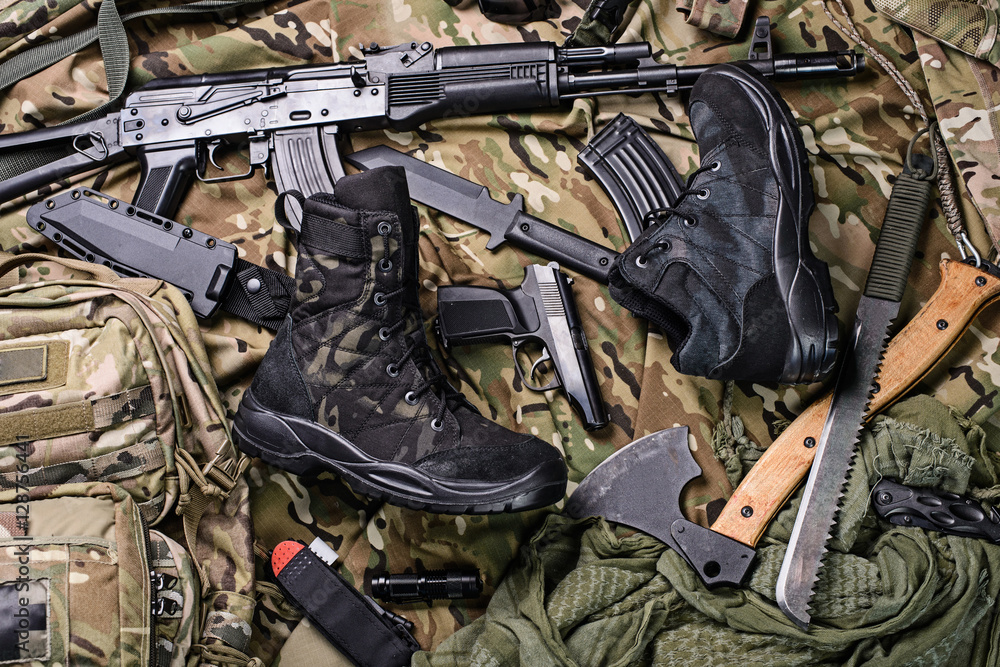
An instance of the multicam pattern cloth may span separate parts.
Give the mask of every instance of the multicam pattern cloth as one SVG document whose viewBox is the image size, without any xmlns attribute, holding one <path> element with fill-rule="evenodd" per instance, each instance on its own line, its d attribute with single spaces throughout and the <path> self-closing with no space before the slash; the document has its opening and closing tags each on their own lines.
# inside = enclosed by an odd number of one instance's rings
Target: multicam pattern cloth
<svg viewBox="0 0 1000 667">
<path fill-rule="evenodd" d="M 502 345 L 461 348 L 438 356 L 455 384 L 489 417 L 516 430 L 535 433 L 564 452 L 570 471 L 570 492 L 590 469 L 635 438 L 679 423 L 691 427 L 693 453 L 706 475 L 688 487 L 683 500 L 693 518 L 705 522 L 705 503 L 731 493 L 731 483 L 712 452 L 713 435 L 720 432 L 748 452 L 765 445 L 824 388 L 735 383 L 730 405 L 723 384 L 676 373 L 665 338 L 611 301 L 606 288 L 579 277 L 574 288 L 612 424 L 600 432 L 585 432 L 561 393 L 532 394 L 517 381 L 509 349 Z M 476 565 L 487 583 L 482 599 L 391 607 L 415 623 L 415 635 L 424 648 L 432 648 L 480 614 L 520 547 L 541 525 L 548 511 L 486 517 L 433 515 L 384 505 L 357 496 L 336 478 L 301 479 L 258 463 L 248 471 L 258 554 L 258 605 L 251 650 L 271 664 L 300 618 L 262 574 L 265 553 L 281 540 L 323 538 L 340 553 L 341 572 L 361 589 L 372 572 Z M 335 61 L 361 55 L 356 44 L 428 41 L 436 46 L 564 39 L 578 24 L 584 8 L 564 0 L 553 4 L 548 20 L 517 28 L 490 23 L 472 6 L 454 9 L 440 0 L 396 0 L 343 2 L 283 0 L 234 14 L 188 19 L 149 18 L 129 24 L 134 54 L 130 86 L 156 77 Z M 609 200 L 575 162 L 577 153 L 603 125 L 625 111 L 651 132 L 684 176 L 699 165 L 682 98 L 646 95 L 579 99 L 558 110 L 432 121 L 412 132 L 377 131 L 353 135 L 354 149 L 385 143 L 489 187 L 499 200 L 511 192 L 524 194 L 528 212 L 621 250 L 627 242 Z M 894 175 L 900 171 L 908 142 L 921 125 L 908 100 L 882 70 L 870 63 L 868 72 L 851 81 L 806 81 L 777 84 L 800 124 L 810 158 L 817 202 L 810 229 L 813 248 L 830 265 L 843 323 L 852 321 Z M 1000 236 L 997 137 L 997 69 L 982 61 L 974 70 L 958 52 L 912 34 L 857 0 L 845 3 L 864 37 L 895 64 L 925 102 L 941 115 L 970 237 L 984 255 Z M 180 206 L 178 221 L 237 244 L 244 259 L 290 273 L 295 263 L 293 243 L 273 218 L 274 185 L 260 176 L 230 184 L 195 184 Z M 487 252 L 485 234 L 421 206 L 420 269 L 423 306 L 431 342 L 436 288 L 444 284 L 517 285 L 524 264 L 540 260 L 508 246 Z M 994 419 L 1000 382 L 1000 310 L 987 309 L 917 390 L 935 396 L 985 429 L 984 455 L 995 462 L 1000 446 L 1000 423 Z M 93 48 L 5 91 L 0 106 L 3 133 L 54 125 L 106 100 L 100 56 Z M 680 64 L 717 63 L 746 57 L 747 39 L 727 41 L 687 25 L 669 2 L 643 0 L 619 41 L 650 40 L 657 58 Z M 231 417 L 272 336 L 240 320 L 219 316 L 202 324 L 215 375 Z M 755 4 L 750 12 L 770 17 L 780 52 L 851 48 L 815 0 L 775 0 Z M 31 24 L 30 42 L 46 34 L 67 35 L 94 23 L 94 5 L 21 0 L 0 12 L 0 58 L 24 47 L 22 24 Z M 938 285 L 938 260 L 959 255 L 937 203 L 922 236 L 900 320 L 910 319 Z M 29 200 L 0 205 L 0 245 L 18 251 L 54 248 L 23 222 Z M 120 198 L 132 198 L 140 171 L 134 163 L 78 178 Z M 729 412 L 739 417 L 729 429 L 722 421 Z M 930 79 L 926 73 L 936 67 L 948 74 Z"/>
</svg>

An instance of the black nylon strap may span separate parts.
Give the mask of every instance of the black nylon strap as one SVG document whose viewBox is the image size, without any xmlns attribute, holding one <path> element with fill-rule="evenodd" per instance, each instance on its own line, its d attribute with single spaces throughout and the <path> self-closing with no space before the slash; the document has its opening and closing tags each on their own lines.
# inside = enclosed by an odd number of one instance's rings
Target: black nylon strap
<svg viewBox="0 0 1000 667">
<path fill-rule="evenodd" d="M 350 585 L 337 573 L 320 560 L 309 548 L 302 548 L 280 571 L 277 580 L 291 601 L 297 605 L 324 636 L 357 665 L 364 667 L 391 667 L 409 665 L 412 655 L 420 646 L 401 625 L 395 625 L 379 614 L 369 601 Z"/>
<path fill-rule="evenodd" d="M 295 290 L 295 281 L 286 275 L 248 262 L 237 257 L 233 267 L 237 278 L 222 299 L 220 307 L 229 313 L 273 331 L 277 330 L 287 313 Z"/>
<path fill-rule="evenodd" d="M 369 256 L 366 246 L 366 241 L 363 229 L 326 217 L 309 213 L 304 213 L 303 218 L 300 242 L 330 255 L 352 259 L 363 259 Z"/>
</svg>

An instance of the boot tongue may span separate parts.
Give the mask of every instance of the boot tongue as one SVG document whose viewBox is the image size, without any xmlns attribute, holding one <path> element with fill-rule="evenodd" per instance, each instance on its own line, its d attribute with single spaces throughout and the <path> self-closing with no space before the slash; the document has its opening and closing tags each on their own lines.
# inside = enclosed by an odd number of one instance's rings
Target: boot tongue
<svg viewBox="0 0 1000 667">
<path fill-rule="evenodd" d="M 385 210 L 397 213 L 401 218 L 411 207 L 405 171 L 402 167 L 391 166 L 378 168 L 344 177 L 339 181 L 335 191 L 336 200 L 344 206 L 360 210 Z"/>
<path fill-rule="evenodd" d="M 428 380 L 440 374 L 440 369 L 430 354 L 424 330 L 422 312 L 419 301 L 418 218 L 415 210 L 411 204 L 404 169 L 400 167 L 381 167 L 346 177 L 340 180 L 351 179 L 349 188 L 338 188 L 336 194 L 338 202 L 344 206 L 357 209 L 389 211 L 396 214 L 400 222 L 403 249 L 402 256 L 401 278 L 403 282 L 402 299 L 402 314 L 406 322 L 401 335 L 410 337 L 414 350 L 412 358 L 424 379 Z M 441 377 L 434 384 L 434 390 L 439 393 L 443 391 L 448 408 L 453 411 L 462 407 L 472 408 L 463 395 L 452 387 L 445 378 Z"/>
</svg>

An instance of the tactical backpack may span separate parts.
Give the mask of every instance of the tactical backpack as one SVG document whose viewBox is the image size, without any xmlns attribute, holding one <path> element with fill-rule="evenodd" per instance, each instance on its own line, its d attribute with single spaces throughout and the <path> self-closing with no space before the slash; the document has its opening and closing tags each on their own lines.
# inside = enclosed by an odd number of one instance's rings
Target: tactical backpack
<svg viewBox="0 0 1000 667">
<path fill-rule="evenodd" d="M 234 665 L 261 664 L 246 657 L 254 605 L 252 535 L 246 482 L 240 477 L 249 460 L 233 447 L 223 407 L 193 313 L 183 295 L 174 287 L 154 279 L 121 278 L 105 266 L 35 254 L 14 256 L 0 252 L 0 665 Z"/>
</svg>

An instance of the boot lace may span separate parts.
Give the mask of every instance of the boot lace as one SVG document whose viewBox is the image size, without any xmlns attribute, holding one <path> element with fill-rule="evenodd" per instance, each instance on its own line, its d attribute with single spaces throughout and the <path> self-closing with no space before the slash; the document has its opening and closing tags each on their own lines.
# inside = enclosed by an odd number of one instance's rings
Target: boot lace
<svg viewBox="0 0 1000 667">
<path fill-rule="evenodd" d="M 390 377 L 396 377 L 400 374 L 402 366 L 416 354 L 415 361 L 419 368 L 427 367 L 435 370 L 425 377 L 424 373 L 420 372 L 421 382 L 405 394 L 404 399 L 408 405 L 416 405 L 422 395 L 432 389 L 439 400 L 439 407 L 431 422 L 431 428 L 436 431 L 441 431 L 444 427 L 444 415 L 448 408 L 447 400 L 449 393 L 444 387 L 448 386 L 445 380 L 445 375 L 429 359 L 423 358 L 426 354 L 419 354 L 419 344 L 411 336 L 403 336 L 405 350 L 399 358 L 389 363 L 385 370 Z M 379 333 L 379 339 L 386 342 L 406 326 L 407 321 L 404 317 L 394 324 L 380 328 Z M 402 292 L 405 288 L 401 288 L 383 294 L 386 298 Z"/>
<path fill-rule="evenodd" d="M 685 182 L 685 187 L 681 191 L 672 206 L 653 209 L 644 216 L 643 223 L 649 225 L 658 224 L 665 221 L 672 216 L 676 216 L 685 227 L 692 228 L 698 224 L 697 218 L 689 213 L 684 213 L 677 210 L 685 198 L 694 194 L 698 199 L 707 200 L 712 192 L 708 187 L 703 186 L 696 188 L 692 187 L 695 179 L 701 174 L 708 171 L 718 171 L 721 167 L 721 161 L 715 160 L 710 164 L 701 166 L 692 173 Z M 638 255 L 634 261 L 639 268 L 644 268 L 647 264 L 647 257 L 654 252 L 661 250 L 669 250 L 672 242 L 666 238 L 655 243 L 644 253 Z"/>
</svg>

